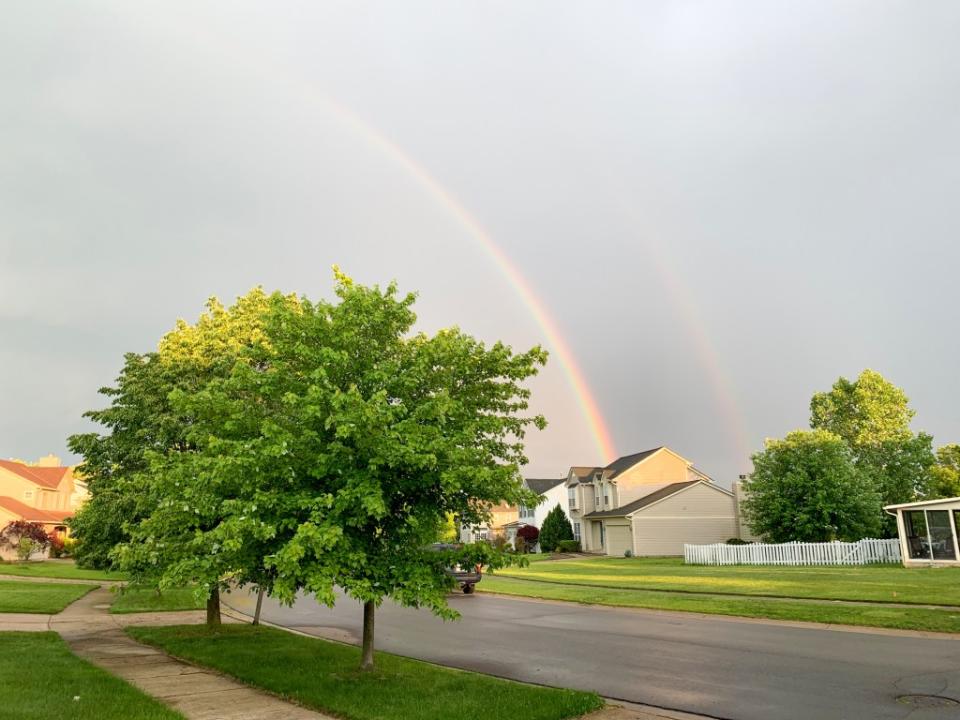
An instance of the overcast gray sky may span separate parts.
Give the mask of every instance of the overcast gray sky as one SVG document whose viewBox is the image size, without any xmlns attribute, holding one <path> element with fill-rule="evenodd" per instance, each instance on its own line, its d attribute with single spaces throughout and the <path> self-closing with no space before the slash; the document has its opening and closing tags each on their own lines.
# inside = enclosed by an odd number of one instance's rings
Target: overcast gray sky
<svg viewBox="0 0 960 720">
<path fill-rule="evenodd" d="M 228 300 L 254 286 L 329 296 L 333 262 L 363 282 L 388 282 L 418 291 L 422 329 L 451 325 L 522 348 L 548 340 L 521 297 L 451 204 L 458 203 L 481 224 L 547 308 L 584 373 L 621 454 L 667 444 L 724 483 L 750 468 L 748 454 L 768 438 L 807 424 L 809 395 L 869 365 L 905 388 L 918 412 L 915 426 L 933 433 L 938 444 L 960 440 L 958 285 L 960 210 L 960 2 L 477 2 L 80 2 L 6 3 L 0 39 L 0 457 L 66 454 L 65 436 L 88 427 L 80 413 L 102 403 L 95 390 L 115 378 L 125 351 L 149 351 L 177 317 L 195 318 L 211 293 Z M 570 464 L 604 463 L 562 368 L 555 360 L 534 383 L 536 407 L 548 415 L 550 429 L 529 441 L 532 475 L 560 476 Z"/>
</svg>

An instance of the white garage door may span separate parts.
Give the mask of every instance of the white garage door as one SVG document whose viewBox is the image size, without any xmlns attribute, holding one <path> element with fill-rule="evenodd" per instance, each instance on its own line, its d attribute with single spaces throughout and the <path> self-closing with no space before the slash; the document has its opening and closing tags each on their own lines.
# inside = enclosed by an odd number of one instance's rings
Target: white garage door
<svg viewBox="0 0 960 720">
<path fill-rule="evenodd" d="M 630 525 L 606 525 L 606 550 L 608 555 L 622 556 L 626 550 L 631 549 Z"/>
</svg>

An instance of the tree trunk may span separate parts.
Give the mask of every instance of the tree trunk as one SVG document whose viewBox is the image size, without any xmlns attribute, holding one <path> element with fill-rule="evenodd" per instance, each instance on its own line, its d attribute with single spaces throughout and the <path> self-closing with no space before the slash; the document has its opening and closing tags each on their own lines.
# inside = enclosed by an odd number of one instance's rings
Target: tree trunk
<svg viewBox="0 0 960 720">
<path fill-rule="evenodd" d="M 258 595 L 256 604 L 255 613 L 252 623 L 252 625 L 256 626 L 260 624 L 260 619 L 262 606 L 265 590 L 262 586 L 258 590 Z"/>
<path fill-rule="evenodd" d="M 374 601 L 365 601 L 363 611 L 363 628 L 362 651 L 360 670 L 365 671 L 373 670 L 374 665 L 374 628 L 375 606 Z"/>
<path fill-rule="evenodd" d="M 219 588 L 215 586 L 211 588 L 207 601 L 206 608 L 206 624 L 208 628 L 220 627 L 221 623 L 220 600 Z"/>
</svg>

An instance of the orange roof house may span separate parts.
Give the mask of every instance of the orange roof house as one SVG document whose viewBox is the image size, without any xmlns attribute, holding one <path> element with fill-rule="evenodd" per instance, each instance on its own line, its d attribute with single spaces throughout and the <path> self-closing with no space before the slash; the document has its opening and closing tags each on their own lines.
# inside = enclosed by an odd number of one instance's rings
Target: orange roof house
<svg viewBox="0 0 960 720">
<path fill-rule="evenodd" d="M 60 459 L 52 455 L 40 459 L 35 466 L 12 460 L 0 460 L 0 530 L 12 521 L 25 520 L 42 524 L 48 532 L 66 533 L 66 521 L 86 498 L 86 486 L 73 475 L 72 468 L 60 465 Z"/>
</svg>

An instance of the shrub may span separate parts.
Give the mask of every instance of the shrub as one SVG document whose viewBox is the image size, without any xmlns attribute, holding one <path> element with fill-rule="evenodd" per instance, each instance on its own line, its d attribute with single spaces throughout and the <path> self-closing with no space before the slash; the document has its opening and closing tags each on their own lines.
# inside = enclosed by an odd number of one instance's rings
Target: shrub
<svg viewBox="0 0 960 720">
<path fill-rule="evenodd" d="M 62 537 L 55 535 L 49 535 L 49 556 L 52 558 L 58 558 L 66 556 L 65 545 L 65 541 Z"/>
<path fill-rule="evenodd" d="M 539 537 L 541 547 L 546 553 L 558 549 L 560 541 L 573 540 L 573 529 L 561 506 L 557 504 L 548 514 L 544 521 Z"/>
<path fill-rule="evenodd" d="M 8 546 L 15 549 L 19 560 L 23 562 L 27 561 L 33 553 L 45 550 L 50 545 L 50 539 L 43 527 L 38 523 L 20 520 L 10 522 L 0 533 L 0 546 Z"/>
<path fill-rule="evenodd" d="M 28 561 L 33 553 L 39 549 L 39 544 L 32 539 L 26 536 L 21 536 L 16 545 L 16 552 L 18 561 L 23 562 Z"/>
<path fill-rule="evenodd" d="M 568 540 L 562 540 L 558 542 L 556 549 L 561 552 L 580 552 L 581 550 L 580 542 L 576 540 L 570 539 Z"/>
<path fill-rule="evenodd" d="M 743 540 L 739 538 L 730 538 L 725 541 L 725 544 L 732 545 L 742 545 L 753 544 L 749 541 Z"/>
<path fill-rule="evenodd" d="M 628 558 L 633 557 L 633 553 L 631 549 L 626 549 L 624 552 L 624 557 Z"/>
</svg>

